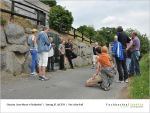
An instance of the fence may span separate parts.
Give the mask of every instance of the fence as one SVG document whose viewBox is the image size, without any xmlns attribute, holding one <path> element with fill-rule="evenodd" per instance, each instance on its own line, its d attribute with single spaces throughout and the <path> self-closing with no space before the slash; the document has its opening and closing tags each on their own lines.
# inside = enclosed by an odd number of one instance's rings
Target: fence
<svg viewBox="0 0 150 113">
<path fill-rule="evenodd" d="M 17 1 L 11 0 L 9 1 L 13 2 L 11 4 L 11 10 L 8 10 L 0 8 L 0 11 L 3 12 L 11 14 L 10 19 L 11 20 L 15 19 L 14 18 L 14 15 L 25 18 L 32 20 L 37 22 L 37 25 L 42 24 L 40 25 L 45 25 L 45 22 L 43 21 L 47 21 L 45 19 L 45 14 L 40 12 L 42 11 L 36 8 L 22 3 Z M 70 35 L 74 37 L 74 39 L 79 38 L 80 38 L 82 42 L 85 41 L 90 43 L 90 44 L 94 42 L 95 41 L 92 41 L 91 37 L 89 38 L 85 37 L 83 33 L 80 32 L 76 29 L 72 27 L 71 26 L 71 30 L 68 32 L 63 32 L 62 27 L 62 23 L 58 25 L 60 25 L 60 28 L 63 34 L 64 33 Z M 25 7 L 35 10 L 37 13 L 37 18 L 33 18 L 25 15 L 20 14 L 15 12 L 15 7 L 19 8 L 20 9 L 24 10 L 30 13 L 34 13 L 24 8 L 20 7 L 14 4 L 18 4 Z M 64 24 L 63 26 L 65 26 Z"/>
<path fill-rule="evenodd" d="M 45 25 L 45 19 L 42 19 L 45 18 L 45 13 L 41 13 L 42 11 L 36 8 L 22 3 L 17 1 L 11 0 L 10 0 L 11 2 L 11 10 L 8 10 L 0 8 L 1 13 L 2 12 L 11 14 L 10 19 L 11 20 L 15 19 L 14 18 L 14 15 L 17 16 L 32 20 L 37 22 L 37 25 L 42 24 L 40 25 Z M 25 8 L 22 8 L 25 7 L 26 7 L 35 11 L 36 13 L 37 11 L 37 18 L 34 18 L 30 16 L 28 16 L 21 14 L 15 12 L 15 7 L 25 11 L 33 14 L 34 13 L 30 11 Z M 15 4 L 19 4 L 20 6 L 24 6 L 22 7 L 20 7 Z M 42 16 L 43 18 L 41 18 Z"/>
</svg>

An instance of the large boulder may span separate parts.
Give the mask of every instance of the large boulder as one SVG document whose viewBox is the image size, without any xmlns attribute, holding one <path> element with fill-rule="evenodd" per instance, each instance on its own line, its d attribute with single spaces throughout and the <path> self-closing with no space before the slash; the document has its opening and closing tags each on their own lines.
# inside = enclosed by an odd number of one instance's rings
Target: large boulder
<svg viewBox="0 0 150 113">
<path fill-rule="evenodd" d="M 14 44 L 21 44 L 21 45 L 25 43 L 26 39 L 26 34 L 25 36 L 24 28 L 16 24 L 10 23 L 11 24 L 7 24 L 5 27 L 5 30 L 7 37 L 9 43 Z"/>
<path fill-rule="evenodd" d="M 3 47 L 7 46 L 6 39 L 6 37 L 4 31 L 2 27 L 0 27 L 0 47 Z"/>
<path fill-rule="evenodd" d="M 4 70 L 6 66 L 6 54 L 4 52 L 0 52 L 0 70 Z"/>
<path fill-rule="evenodd" d="M 26 54 L 25 59 L 25 61 L 23 65 L 23 73 L 30 73 L 31 71 L 31 55 L 30 54 Z"/>
<path fill-rule="evenodd" d="M 8 52 L 9 51 L 21 53 L 25 53 L 29 50 L 27 46 L 23 45 L 17 45 L 13 44 L 13 45 L 8 46 L 7 50 L 8 48 Z"/>
<path fill-rule="evenodd" d="M 19 60 L 13 52 L 3 52 L 5 53 L 1 53 L 1 59 L 2 63 L 1 61 L 2 67 L 2 68 L 8 72 L 9 72 L 15 75 L 21 74 L 22 70 L 22 65 Z"/>
</svg>

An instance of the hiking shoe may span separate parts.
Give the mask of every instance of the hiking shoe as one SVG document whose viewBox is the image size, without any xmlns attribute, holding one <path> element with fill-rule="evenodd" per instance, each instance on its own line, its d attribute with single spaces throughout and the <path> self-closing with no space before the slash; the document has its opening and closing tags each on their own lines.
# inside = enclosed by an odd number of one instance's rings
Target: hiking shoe
<svg viewBox="0 0 150 113">
<path fill-rule="evenodd" d="M 118 81 L 115 82 L 117 83 L 124 83 L 124 81 L 122 81 L 118 80 Z"/>
<path fill-rule="evenodd" d="M 29 74 L 32 76 L 34 76 L 39 75 L 35 72 Z"/>
<path fill-rule="evenodd" d="M 108 88 L 104 88 L 104 91 L 109 91 L 110 89 L 110 87 L 106 87 Z"/>
<path fill-rule="evenodd" d="M 50 79 L 45 76 L 39 76 L 39 80 L 44 81 L 48 80 Z"/>
<path fill-rule="evenodd" d="M 125 81 L 125 83 L 128 83 L 129 82 L 127 78 Z"/>
</svg>

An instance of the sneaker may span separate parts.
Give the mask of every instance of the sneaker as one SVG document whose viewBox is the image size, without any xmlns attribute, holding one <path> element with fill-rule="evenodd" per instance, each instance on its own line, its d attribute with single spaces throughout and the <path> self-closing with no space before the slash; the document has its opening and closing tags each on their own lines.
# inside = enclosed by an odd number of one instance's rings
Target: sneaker
<svg viewBox="0 0 150 113">
<path fill-rule="evenodd" d="M 124 81 L 122 81 L 118 80 L 118 81 L 115 82 L 117 83 L 124 83 Z"/>
<path fill-rule="evenodd" d="M 129 82 L 127 78 L 125 81 L 127 84 Z"/>
<path fill-rule="evenodd" d="M 39 76 L 39 80 L 45 81 L 50 79 L 45 76 Z"/>
<path fill-rule="evenodd" d="M 35 72 L 29 74 L 32 76 L 34 76 L 39 75 Z"/>
<path fill-rule="evenodd" d="M 109 91 L 110 89 L 110 87 L 106 87 L 108 88 L 104 88 L 104 91 Z"/>
</svg>

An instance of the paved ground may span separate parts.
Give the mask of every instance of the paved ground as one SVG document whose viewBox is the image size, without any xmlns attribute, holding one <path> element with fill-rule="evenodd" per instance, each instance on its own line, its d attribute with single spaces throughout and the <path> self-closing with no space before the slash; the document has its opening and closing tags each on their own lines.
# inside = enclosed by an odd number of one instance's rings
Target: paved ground
<svg viewBox="0 0 150 113">
<path fill-rule="evenodd" d="M 91 67 L 86 67 L 84 68 L 69 69 L 66 71 L 61 71 L 59 70 L 55 72 L 47 73 L 47 76 L 50 77 L 50 80 L 46 81 L 39 81 L 37 77 L 31 77 L 28 75 L 21 77 L 16 77 L 17 79 L 12 78 L 11 80 L 7 80 L 4 76 L 1 81 L 1 93 L 2 99 L 113 99 L 120 98 L 120 95 L 123 88 L 127 86 L 126 82 L 122 84 L 114 82 L 112 86 L 110 91 L 104 91 L 97 87 L 85 87 L 85 81 L 93 74 L 95 70 L 90 68 Z M 119 78 L 116 75 L 115 79 Z"/>
</svg>

